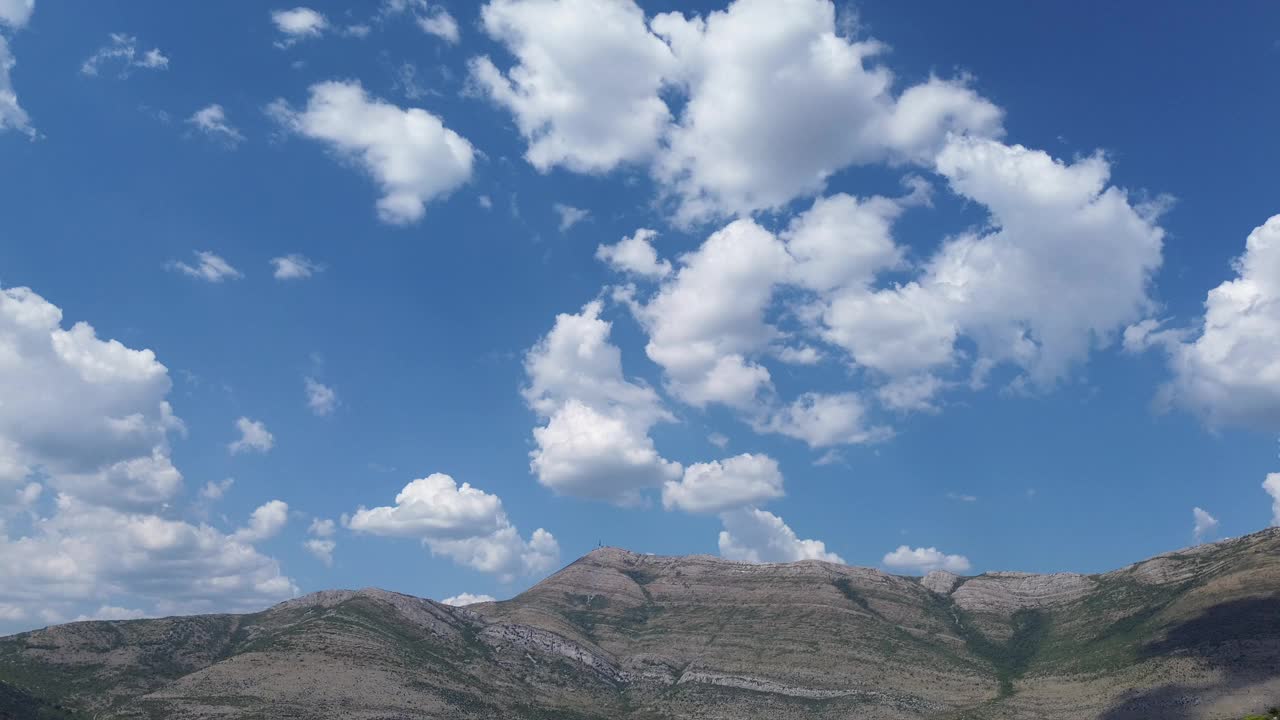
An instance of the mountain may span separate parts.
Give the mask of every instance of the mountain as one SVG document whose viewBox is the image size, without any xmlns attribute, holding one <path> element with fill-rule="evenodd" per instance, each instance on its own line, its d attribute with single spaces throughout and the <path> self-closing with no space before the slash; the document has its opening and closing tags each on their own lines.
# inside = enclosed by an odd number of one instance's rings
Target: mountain
<svg viewBox="0 0 1280 720">
<path fill-rule="evenodd" d="M 540 720 L 786 720 L 794 718 L 1117 720 L 1238 718 L 1280 703 L 1280 528 L 1171 553 L 1102 575 L 995 573 L 966 578 L 938 571 L 919 579 L 817 561 L 756 565 L 705 557 L 657 557 L 608 548 L 594 551 L 512 600 L 458 608 L 382 590 L 325 590 L 249 615 L 206 615 L 146 620 L 77 622 L 0 639 L 0 718 L 181 720 L 458 718 Z"/>
</svg>

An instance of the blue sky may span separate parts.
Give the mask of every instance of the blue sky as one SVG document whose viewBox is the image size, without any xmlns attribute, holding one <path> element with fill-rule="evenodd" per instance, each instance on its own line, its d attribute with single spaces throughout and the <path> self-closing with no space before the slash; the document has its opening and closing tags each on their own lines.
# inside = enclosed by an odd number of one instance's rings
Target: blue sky
<svg viewBox="0 0 1280 720">
<path fill-rule="evenodd" d="M 439 599 L 470 593 L 506 598 L 601 543 L 647 552 L 719 554 L 746 562 L 823 558 L 899 571 L 1102 571 L 1196 541 L 1255 532 L 1276 519 L 1264 482 L 1280 465 L 1280 222 L 1271 172 L 1280 158 L 1277 8 L 1259 1 L 1213 12 L 1188 4 L 1163 8 L 994 3 L 979 7 L 810 1 L 699 4 L 588 0 L 496 0 L 479 6 L 410 0 L 268 8 L 252 3 L 101 2 L 82 7 L 0 0 L 0 130 L 0 424 L 0 577 L 0 630 L 73 619 L 260 607 L 302 591 L 372 585 Z"/>
</svg>

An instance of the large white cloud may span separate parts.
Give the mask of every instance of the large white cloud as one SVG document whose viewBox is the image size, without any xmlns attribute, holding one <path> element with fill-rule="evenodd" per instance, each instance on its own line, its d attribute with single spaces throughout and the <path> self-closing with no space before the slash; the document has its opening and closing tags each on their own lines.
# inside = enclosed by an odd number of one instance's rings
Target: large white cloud
<svg viewBox="0 0 1280 720">
<path fill-rule="evenodd" d="M 284 521 L 284 503 L 270 503 L 257 511 L 244 531 L 232 534 L 171 518 L 172 504 L 182 488 L 182 476 L 170 460 L 168 436 L 183 429 L 165 398 L 171 385 L 167 370 L 150 350 L 133 350 L 114 340 L 101 340 L 91 326 L 82 322 L 64 330 L 61 310 L 26 287 L 0 290 L 0 517 L 18 521 L 0 525 L 0 602 L 1 614 L 16 628 L 64 620 L 110 601 L 146 604 L 150 613 L 255 609 L 293 595 L 297 589 L 276 563 L 253 548 L 252 543 L 276 533 Z M 204 495 L 210 501 L 229 486 L 229 480 Z"/>
<path fill-rule="evenodd" d="M 470 179 L 475 151 L 465 138 L 445 126 L 440 118 L 420 108 L 403 108 L 379 99 L 369 97 L 358 82 L 323 82 L 312 86 L 306 108 L 300 111 L 292 108 L 283 99 L 272 102 L 267 111 L 287 128 L 301 135 L 324 143 L 360 165 L 380 186 L 383 194 L 377 203 L 378 214 L 383 221 L 394 224 L 409 224 L 422 219 L 427 203 L 455 189 Z"/>
<path fill-rule="evenodd" d="M 970 373 L 972 383 L 981 384 L 987 370 L 1007 362 L 1023 371 L 1017 383 L 1037 388 L 1049 387 L 1086 359 L 1091 350 L 1108 343 L 1152 306 L 1148 291 L 1152 275 L 1160 265 L 1163 233 L 1150 209 L 1133 206 L 1122 189 L 1107 186 L 1109 166 L 1100 155 L 1065 165 L 1043 152 L 989 140 L 953 137 L 937 158 L 937 168 L 957 194 L 989 208 L 991 229 L 948 238 L 911 281 L 873 291 L 858 283 L 830 291 L 820 325 L 827 340 L 845 349 L 854 363 L 892 381 L 905 384 L 885 394 L 889 405 L 922 407 L 928 404 L 928 390 L 943 387 L 930 374 L 958 369 Z M 976 345 L 976 355 L 967 357 L 956 349 L 962 337 Z"/>
<path fill-rule="evenodd" d="M 26 25 L 34 11 L 35 0 L 0 0 L 0 25 L 6 25 L 13 28 L 21 28 Z"/>
<path fill-rule="evenodd" d="M 0 485 L 14 486 L 34 477 L 82 499 L 122 508 L 137 508 L 170 499 L 181 487 L 181 475 L 170 462 L 168 434 L 183 428 L 165 399 L 171 385 L 167 371 L 150 350 L 133 350 L 116 341 L 99 339 L 92 326 L 82 322 L 63 330 L 61 310 L 26 287 L 0 290 L 0 423 Z"/>
<path fill-rule="evenodd" d="M 644 159 L 653 153 L 671 115 L 658 92 L 674 61 L 668 47 L 647 29 L 643 12 L 630 0 L 492 0 L 483 7 L 481 15 L 485 31 L 517 57 L 517 64 L 504 74 L 486 56 L 472 61 L 472 75 L 492 99 L 510 110 L 529 145 L 525 158 L 541 172 L 560 165 L 579 172 L 605 172 L 624 162 Z"/>
<path fill-rule="evenodd" d="M 668 481 L 663 488 L 662 498 L 665 509 L 678 509 L 695 513 L 716 513 L 762 503 L 783 496 L 783 478 L 776 461 L 766 455 L 746 453 L 723 460 L 692 464 L 686 467 L 681 481 Z"/>
<path fill-rule="evenodd" d="M 559 558 L 559 548 L 554 536 L 539 527 L 527 541 L 521 538 L 505 512 L 500 498 L 465 483 L 459 486 L 453 478 L 440 472 L 408 483 L 395 498 L 395 505 L 358 509 L 348 520 L 349 528 L 358 532 L 382 536 L 417 538 L 435 554 L 447 556 L 458 563 L 483 572 L 495 573 L 504 579 L 544 572 L 552 568 Z"/>
<path fill-rule="evenodd" d="M 34 525 L 31 535 L 0 539 L 0 572 L 7 580 L 0 589 L 0 603 L 23 609 L 16 621 L 70 619 L 64 615 L 41 618 L 40 609 L 68 609 L 89 601 L 100 604 L 105 597 L 126 596 L 147 601 L 160 613 L 230 610 L 252 611 L 297 594 L 297 588 L 272 559 L 259 553 L 247 541 L 205 525 L 197 525 L 144 513 L 126 512 L 85 503 L 64 493 L 57 498 L 55 514 Z"/>
<path fill-rule="evenodd" d="M 696 250 L 681 258 L 682 266 L 646 305 L 637 307 L 637 316 L 650 334 L 645 353 L 665 370 L 670 391 L 682 400 L 699 408 L 713 402 L 743 409 L 755 406 L 759 395 L 772 387 L 769 371 L 746 357 L 763 349 L 780 334 L 765 320 L 764 312 L 772 300 L 775 285 L 785 279 L 791 260 L 784 245 L 772 234 L 749 219 L 734 222 L 713 234 Z"/>
<path fill-rule="evenodd" d="M 925 573 L 935 570 L 943 570 L 957 574 L 969 571 L 971 566 L 969 560 L 962 555 L 946 554 L 933 547 L 913 549 L 906 545 L 901 545 L 895 550 L 885 555 L 883 559 L 884 565 L 890 568 L 915 573 Z"/>
<path fill-rule="evenodd" d="M 1179 331 L 1154 331 L 1155 341 L 1169 349 L 1174 378 L 1165 391 L 1170 400 L 1199 414 L 1211 426 L 1239 425 L 1273 433 L 1280 430 L 1280 215 L 1276 215 L 1249 234 L 1244 254 L 1235 262 L 1236 278 L 1223 283 L 1208 293 L 1202 327 L 1194 338 L 1183 341 Z"/>
<path fill-rule="evenodd" d="M 719 535 L 719 547 L 721 555 L 727 559 L 755 563 L 790 562 L 802 560 L 820 560 L 837 563 L 844 563 L 840 556 L 827 550 L 822 540 L 802 539 L 777 515 L 753 507 L 722 513 L 721 518 L 724 528 Z"/>
<path fill-rule="evenodd" d="M 623 374 L 619 349 L 608 341 L 612 325 L 599 317 L 601 302 L 590 302 L 577 314 L 559 314 L 553 329 L 526 354 L 525 367 L 529 382 L 523 393 L 529 404 L 547 423 L 533 431 L 537 447 L 531 454 L 531 468 L 542 484 L 560 493 L 630 504 L 640 503 L 642 491 L 680 477 L 681 466 L 659 456 L 647 431 L 656 423 L 672 419 L 651 387 L 627 380 Z"/>
</svg>

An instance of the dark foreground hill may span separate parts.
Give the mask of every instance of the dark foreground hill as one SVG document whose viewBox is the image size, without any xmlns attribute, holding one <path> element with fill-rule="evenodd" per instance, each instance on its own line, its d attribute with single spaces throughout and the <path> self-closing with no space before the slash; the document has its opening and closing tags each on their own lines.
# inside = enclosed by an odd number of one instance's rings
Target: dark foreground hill
<svg viewBox="0 0 1280 720">
<path fill-rule="evenodd" d="M 0 639 L 0 718 L 194 720 L 451 718 L 545 720 L 599 720 L 848 718 L 1206 719 L 1239 717 L 1280 703 L 1280 531 L 1273 530 L 1158 557 L 1103 575 L 993 573 L 969 578 L 934 572 L 921 580 L 817 561 L 754 566 L 707 557 L 654 557 L 613 549 L 596 550 L 513 600 L 460 608 L 375 589 L 315 593 L 255 614 L 73 623 Z"/>
</svg>

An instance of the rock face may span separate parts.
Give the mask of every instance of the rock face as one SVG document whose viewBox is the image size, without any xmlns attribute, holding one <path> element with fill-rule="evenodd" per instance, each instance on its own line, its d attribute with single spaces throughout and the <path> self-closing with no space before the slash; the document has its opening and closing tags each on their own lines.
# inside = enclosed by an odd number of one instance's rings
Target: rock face
<svg viewBox="0 0 1280 720">
<path fill-rule="evenodd" d="M 513 600 L 459 608 L 376 589 L 315 592 L 256 614 L 74 623 L 0 639 L 0 719 L 169 719 L 508 718 L 526 720 L 725 720 L 835 718 L 1205 719 L 1237 717 L 1280 702 L 1280 531 L 1273 531 L 1166 555 L 1103 575 L 994 573 L 968 578 L 937 571 L 919 580 L 819 561 L 754 566 L 708 557 L 653 557 L 610 548 L 594 551 Z"/>
</svg>

